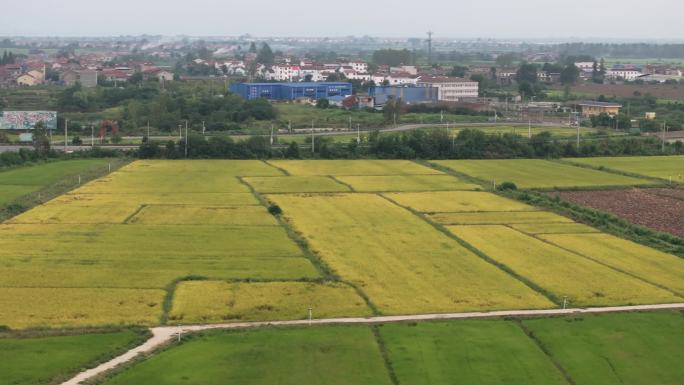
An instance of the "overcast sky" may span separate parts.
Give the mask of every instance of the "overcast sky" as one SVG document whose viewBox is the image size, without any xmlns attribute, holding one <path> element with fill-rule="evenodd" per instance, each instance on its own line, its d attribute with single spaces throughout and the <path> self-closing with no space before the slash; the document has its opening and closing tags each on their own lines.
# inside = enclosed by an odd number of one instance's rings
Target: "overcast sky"
<svg viewBox="0 0 684 385">
<path fill-rule="evenodd" d="M 434 30 L 435 36 L 461 38 L 482 37 L 505 38 L 578 38 L 597 37 L 627 39 L 669 39 L 684 40 L 683 20 L 684 0 L 622 0 L 618 1 L 578 0 L 561 2 L 533 0 L 424 0 L 420 1 L 352 0 L 333 1 L 313 0 L 266 0 L 246 1 L 224 0 L 120 0 L 114 1 L 92 0 L 35 0 L 29 1 L 3 0 L 0 10 L 0 35 L 59 36 L 101 36 L 151 34 L 207 36 L 238 35 L 248 33 L 257 36 L 328 36 L 365 35 L 395 37 L 424 36 L 425 31 Z"/>
</svg>

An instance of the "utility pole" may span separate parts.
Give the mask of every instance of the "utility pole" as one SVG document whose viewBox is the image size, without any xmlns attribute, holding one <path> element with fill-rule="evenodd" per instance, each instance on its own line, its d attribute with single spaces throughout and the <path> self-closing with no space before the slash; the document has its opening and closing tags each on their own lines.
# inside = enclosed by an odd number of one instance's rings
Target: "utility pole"
<svg viewBox="0 0 684 385">
<path fill-rule="evenodd" d="M 205 125 L 205 121 L 202 121 L 202 134 L 204 137 L 205 133 L 205 129 L 206 129 Z"/>
<path fill-rule="evenodd" d="M 270 139 L 270 145 L 272 146 L 274 142 L 274 138 L 273 135 L 274 129 L 273 124 L 271 124 Z"/>
<path fill-rule="evenodd" d="M 67 152 L 68 138 L 68 119 L 65 119 L 64 132 L 64 150 L 65 154 Z"/>
<path fill-rule="evenodd" d="M 91 124 L 91 148 L 94 147 L 94 127 L 92 123 Z"/>
<path fill-rule="evenodd" d="M 360 144 L 360 124 L 357 123 L 357 144 Z"/>
<path fill-rule="evenodd" d="M 434 32 L 430 31 L 428 33 L 427 31 L 428 38 L 427 43 L 428 41 L 428 64 L 429 66 L 432 65 L 432 37 L 433 33 Z"/>
<path fill-rule="evenodd" d="M 185 124 L 185 151 L 184 149 L 185 155 L 186 160 L 188 156 L 188 122 L 186 119 Z"/>
<path fill-rule="evenodd" d="M 532 135 L 531 132 L 531 116 L 529 114 L 529 110 L 528 112 L 528 137 L 530 140 Z"/>
<path fill-rule="evenodd" d="M 349 129 L 351 132 L 352 128 L 352 118 L 353 117 L 349 116 Z"/>
<path fill-rule="evenodd" d="M 149 143 L 150 137 L 150 128 L 149 119 L 147 122 L 147 137 Z"/>
<path fill-rule="evenodd" d="M 311 149 L 312 155 L 315 151 L 315 138 L 314 133 L 313 122 L 312 120 L 311 138 Z"/>
<path fill-rule="evenodd" d="M 661 152 L 663 152 L 665 151 L 666 133 L 666 122 L 664 122 L 662 126 L 662 139 Z"/>
<path fill-rule="evenodd" d="M 311 305 L 308 309 L 308 313 L 309 325 L 311 325 L 312 321 L 312 308 Z"/>
</svg>

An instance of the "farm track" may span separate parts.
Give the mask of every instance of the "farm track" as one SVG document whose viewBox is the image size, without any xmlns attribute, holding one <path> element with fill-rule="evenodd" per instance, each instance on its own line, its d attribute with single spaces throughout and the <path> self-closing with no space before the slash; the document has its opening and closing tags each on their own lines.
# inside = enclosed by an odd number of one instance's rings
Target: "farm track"
<svg viewBox="0 0 684 385">
<path fill-rule="evenodd" d="M 148 354 L 165 344 L 170 342 L 180 334 L 190 333 L 213 330 L 225 330 L 254 328 L 272 326 L 303 326 L 326 325 L 367 325 L 398 322 L 471 319 L 480 319 L 510 317 L 535 317 L 573 315 L 644 311 L 675 310 L 684 310 L 684 303 L 673 303 L 669 304 L 580 308 L 537 310 L 519 310 L 433 314 L 338 318 L 303 320 L 275 321 L 248 322 L 221 324 L 206 324 L 182 326 L 178 327 L 168 326 L 150 328 L 153 336 L 144 343 L 96 367 L 82 372 L 60 385 L 76 385 L 101 375 L 123 364 L 130 362 L 141 354 Z"/>
</svg>

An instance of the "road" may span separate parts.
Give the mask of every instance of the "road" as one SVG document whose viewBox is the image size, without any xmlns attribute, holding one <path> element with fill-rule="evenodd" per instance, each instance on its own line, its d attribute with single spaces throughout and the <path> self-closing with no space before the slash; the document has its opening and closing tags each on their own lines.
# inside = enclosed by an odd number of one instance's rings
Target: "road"
<svg viewBox="0 0 684 385">
<path fill-rule="evenodd" d="M 585 308 L 535 310 L 518 310 L 483 312 L 407 315 L 366 317 L 346 318 L 335 318 L 303 320 L 275 321 L 193 325 L 175 327 L 171 326 L 155 327 L 150 329 L 153 336 L 143 344 L 94 368 L 82 372 L 60 385 L 77 385 L 84 381 L 91 379 L 134 359 L 140 354 L 149 353 L 178 337 L 179 331 L 181 335 L 185 334 L 209 330 L 254 328 L 268 326 L 297 326 L 345 324 L 373 324 L 412 321 L 475 319 L 511 317 L 535 317 L 584 314 L 590 314 L 641 311 L 675 310 L 677 309 L 684 310 L 684 303 Z"/>
</svg>

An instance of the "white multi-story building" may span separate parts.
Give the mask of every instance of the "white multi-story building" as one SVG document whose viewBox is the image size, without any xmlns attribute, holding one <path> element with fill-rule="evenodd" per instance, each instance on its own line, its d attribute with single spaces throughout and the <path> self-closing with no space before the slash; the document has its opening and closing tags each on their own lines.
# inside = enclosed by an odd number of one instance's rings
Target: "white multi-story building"
<svg viewBox="0 0 684 385">
<path fill-rule="evenodd" d="M 408 73 L 399 73 L 390 75 L 386 78 L 389 82 L 389 85 L 395 86 L 396 85 L 415 85 L 418 83 L 419 77 L 415 75 L 412 75 Z"/>
<path fill-rule="evenodd" d="M 271 76 L 273 80 L 282 81 L 293 81 L 294 78 L 300 77 L 300 67 L 292 65 L 274 65 L 271 69 Z"/>
<path fill-rule="evenodd" d="M 644 74 L 637 68 L 631 67 L 621 67 L 619 68 L 613 68 L 607 71 L 606 76 L 607 78 L 615 80 L 622 80 L 633 81 Z"/>
<path fill-rule="evenodd" d="M 356 73 L 367 73 L 368 71 L 368 65 L 366 62 L 360 61 L 351 61 L 342 65 L 344 66 L 348 66 L 353 68 Z"/>
<path fill-rule="evenodd" d="M 580 70 L 592 70 L 593 68 L 594 62 L 575 62 L 574 65 Z"/>
<path fill-rule="evenodd" d="M 421 76 L 416 84 L 419 86 L 434 87 L 438 89 L 438 100 L 443 101 L 454 102 L 477 98 L 479 95 L 479 83 L 456 77 L 436 76 Z"/>
</svg>

